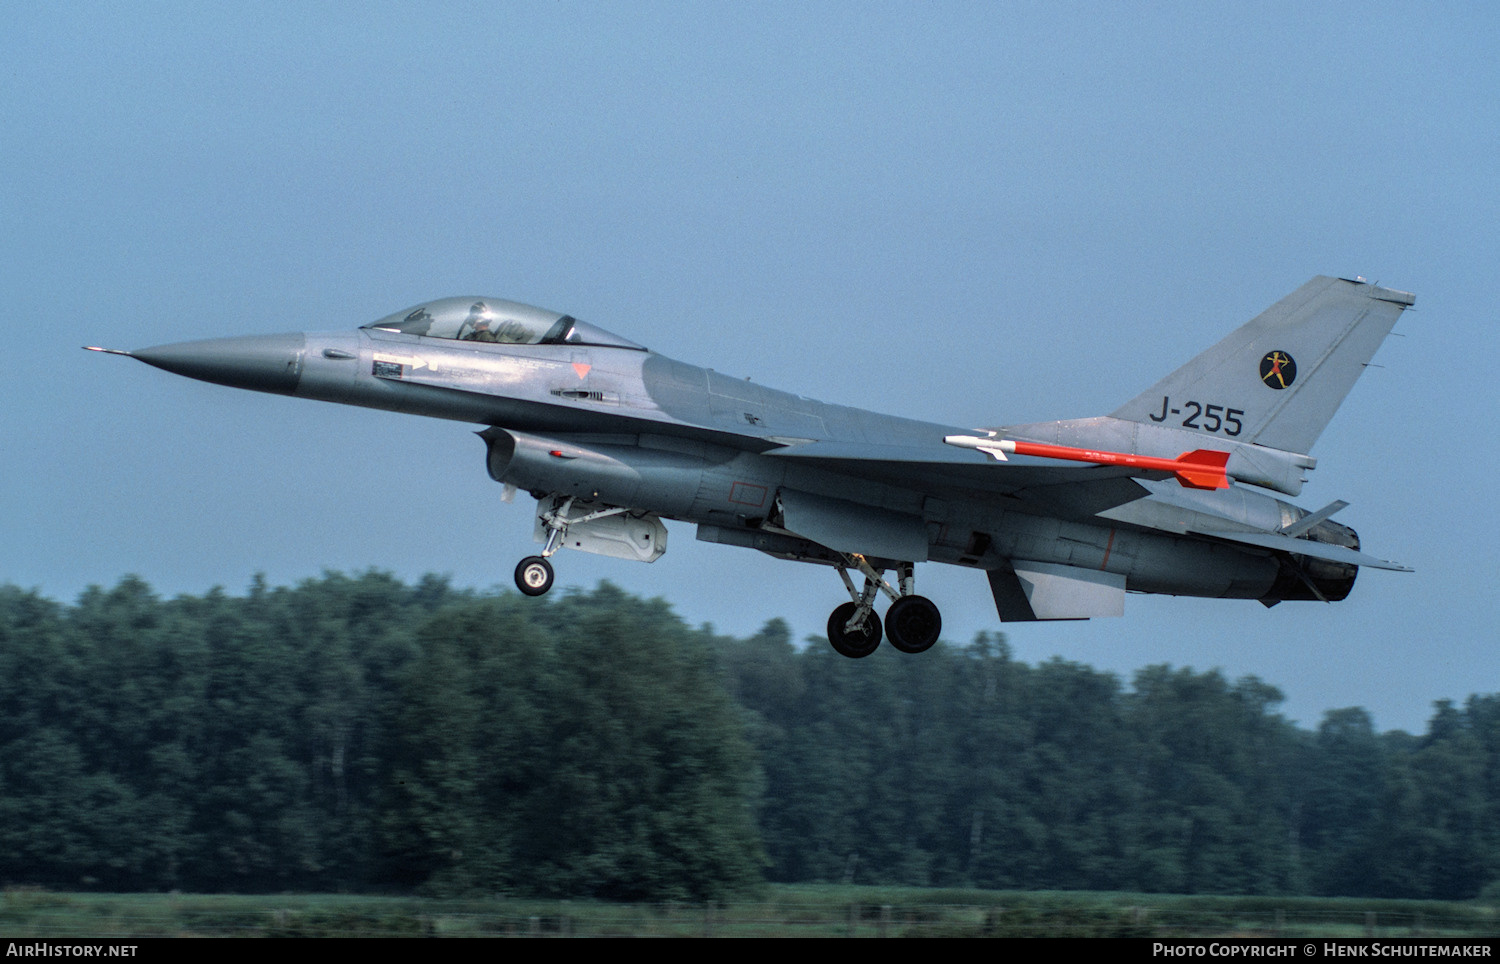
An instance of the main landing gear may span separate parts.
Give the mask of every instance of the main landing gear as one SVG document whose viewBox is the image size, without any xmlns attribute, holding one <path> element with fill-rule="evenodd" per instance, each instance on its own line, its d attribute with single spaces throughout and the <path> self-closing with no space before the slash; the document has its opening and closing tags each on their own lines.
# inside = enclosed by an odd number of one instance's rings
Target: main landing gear
<svg viewBox="0 0 1500 964">
<path fill-rule="evenodd" d="M 941 631 L 941 615 L 936 605 L 926 598 L 913 593 L 914 579 L 912 563 L 899 563 L 897 568 L 901 587 L 898 593 L 861 554 L 846 556 L 849 565 L 838 565 L 837 570 L 851 597 L 851 602 L 842 604 L 833 611 L 828 622 L 828 638 L 835 651 L 848 658 L 862 658 L 874 652 L 882 639 L 882 622 L 872 609 L 878 593 L 883 591 L 893 600 L 886 614 L 884 633 L 894 647 L 904 653 L 922 653 L 936 643 Z M 866 577 L 863 589 L 857 592 L 848 571 L 851 565 Z"/>
</svg>

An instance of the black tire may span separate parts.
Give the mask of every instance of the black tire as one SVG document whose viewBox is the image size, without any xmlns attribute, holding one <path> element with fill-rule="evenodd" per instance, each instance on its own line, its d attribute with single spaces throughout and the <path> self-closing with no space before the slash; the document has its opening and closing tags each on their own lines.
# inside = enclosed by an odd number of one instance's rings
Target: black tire
<svg viewBox="0 0 1500 964">
<path fill-rule="evenodd" d="M 885 620 L 885 628 L 888 639 L 895 648 L 904 653 L 915 654 L 926 651 L 938 640 L 942 625 L 941 616 L 937 606 L 924 596 L 910 595 L 897 599 L 888 609 Z"/>
<path fill-rule="evenodd" d="M 525 557 L 517 566 L 514 576 L 518 590 L 528 596 L 539 596 L 545 594 L 552 587 L 554 580 L 554 572 L 549 560 L 539 556 Z"/>
<path fill-rule="evenodd" d="M 881 621 L 875 613 L 871 612 L 868 616 L 861 632 L 853 633 L 845 633 L 844 627 L 855 612 L 856 606 L 852 601 L 837 607 L 830 616 L 827 629 L 830 643 L 836 652 L 848 658 L 862 658 L 874 652 L 878 647 L 882 637 Z"/>
</svg>

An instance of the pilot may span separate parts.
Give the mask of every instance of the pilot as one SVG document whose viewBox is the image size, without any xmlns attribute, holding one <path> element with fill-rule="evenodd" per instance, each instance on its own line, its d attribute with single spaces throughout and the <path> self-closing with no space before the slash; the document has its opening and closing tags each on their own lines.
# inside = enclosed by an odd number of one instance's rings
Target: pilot
<svg viewBox="0 0 1500 964">
<path fill-rule="evenodd" d="M 491 329 L 491 322 L 489 310 L 486 304 L 481 301 L 471 306 L 465 325 L 466 333 L 462 336 L 464 340 L 468 340 L 493 343 L 497 341 L 496 333 Z"/>
</svg>

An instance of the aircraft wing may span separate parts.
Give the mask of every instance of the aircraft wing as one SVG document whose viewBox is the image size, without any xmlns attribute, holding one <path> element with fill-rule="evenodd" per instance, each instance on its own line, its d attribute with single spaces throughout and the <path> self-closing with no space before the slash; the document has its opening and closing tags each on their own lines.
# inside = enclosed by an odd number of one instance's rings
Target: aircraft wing
<svg viewBox="0 0 1500 964">
<path fill-rule="evenodd" d="M 946 445 L 908 446 L 822 441 L 773 449 L 764 454 L 794 460 L 846 475 L 920 490 L 941 497 L 1011 497 L 1071 518 L 1084 518 L 1148 495 L 1147 490 L 1135 482 L 1134 478 L 1168 478 L 1169 472 L 1128 467 L 1061 463 L 1054 460 L 1017 455 L 998 463 L 977 450 Z"/>
<path fill-rule="evenodd" d="M 1172 477 L 1169 471 L 1122 466 L 1067 464 L 1044 458 L 1013 455 L 1005 462 L 995 462 L 975 450 L 950 446 L 896 446 L 842 442 L 815 442 L 770 450 L 765 454 L 809 463 L 842 474 L 914 488 L 942 497 L 1008 497 L 1066 518 L 1083 519 L 1150 494 L 1136 479 L 1162 479 Z M 1345 547 L 1268 531 L 1192 528 L 1184 531 L 1204 537 L 1348 564 L 1398 571 L 1413 571 L 1408 567 Z"/>
</svg>

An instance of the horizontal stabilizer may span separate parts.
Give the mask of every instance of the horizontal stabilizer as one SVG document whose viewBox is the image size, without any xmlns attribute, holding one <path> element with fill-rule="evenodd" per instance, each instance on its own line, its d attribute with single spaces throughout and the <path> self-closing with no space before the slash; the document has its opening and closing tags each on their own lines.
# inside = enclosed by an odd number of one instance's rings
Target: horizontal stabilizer
<svg viewBox="0 0 1500 964">
<path fill-rule="evenodd" d="M 1377 558 L 1347 547 L 1291 537 L 1280 533 L 1219 530 L 1189 530 L 1196 534 L 1345 564 L 1396 571 L 1411 572 L 1411 568 L 1397 563 Z"/>
</svg>

